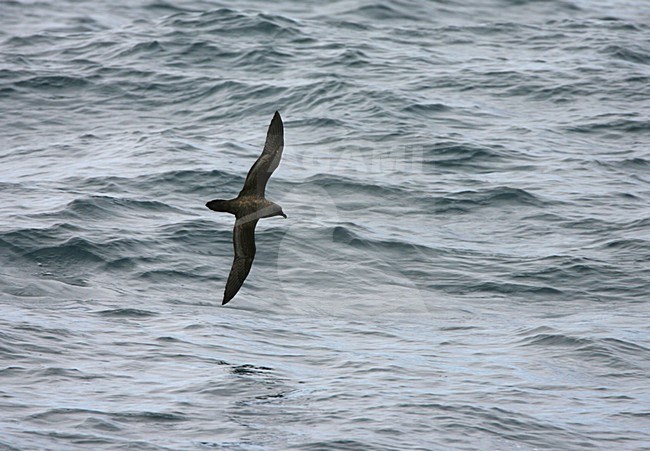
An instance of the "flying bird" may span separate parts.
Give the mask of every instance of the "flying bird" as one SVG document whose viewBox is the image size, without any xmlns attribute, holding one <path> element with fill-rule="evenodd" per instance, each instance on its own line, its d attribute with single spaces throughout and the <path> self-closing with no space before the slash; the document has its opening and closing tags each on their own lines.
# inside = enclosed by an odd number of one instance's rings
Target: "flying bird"
<svg viewBox="0 0 650 451">
<path fill-rule="evenodd" d="M 233 232 L 234 258 L 231 270 L 226 283 L 222 305 L 226 304 L 236 295 L 250 271 L 256 253 L 255 238 L 255 228 L 259 219 L 276 216 L 287 217 L 279 205 L 265 198 L 265 187 L 270 177 L 280 163 L 284 145 L 284 137 L 283 124 L 280 114 L 276 111 L 269 126 L 263 150 L 260 156 L 249 170 L 242 190 L 236 198 L 228 200 L 212 200 L 205 205 L 210 209 L 219 212 L 225 212 L 235 215 L 236 219 Z"/>
</svg>

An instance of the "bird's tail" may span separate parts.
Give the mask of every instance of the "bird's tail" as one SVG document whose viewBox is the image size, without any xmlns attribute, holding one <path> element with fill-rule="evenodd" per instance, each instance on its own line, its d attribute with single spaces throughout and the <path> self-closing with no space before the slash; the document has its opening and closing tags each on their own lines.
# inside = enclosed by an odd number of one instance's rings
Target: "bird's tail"
<svg viewBox="0 0 650 451">
<path fill-rule="evenodd" d="M 231 200 L 225 200 L 215 199 L 206 203 L 206 207 L 214 211 L 221 212 L 225 212 L 229 213 L 234 214 L 234 210 L 232 209 Z"/>
</svg>

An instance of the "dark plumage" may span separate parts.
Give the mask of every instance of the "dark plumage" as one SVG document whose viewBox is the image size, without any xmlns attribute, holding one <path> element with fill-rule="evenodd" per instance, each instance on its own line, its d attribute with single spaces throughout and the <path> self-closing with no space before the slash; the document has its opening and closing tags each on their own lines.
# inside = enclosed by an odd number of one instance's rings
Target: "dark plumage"
<svg viewBox="0 0 650 451">
<path fill-rule="evenodd" d="M 233 232 L 234 259 L 226 285 L 222 305 L 226 304 L 236 295 L 250 271 L 256 253 L 255 240 L 255 228 L 259 219 L 279 215 L 287 218 L 281 207 L 265 198 L 265 187 L 270 177 L 279 164 L 284 146 L 283 125 L 279 112 L 276 111 L 269 126 L 263 151 L 249 171 L 242 189 L 237 198 L 229 200 L 213 200 L 205 204 L 208 208 L 215 211 L 231 213 L 235 215 L 236 220 Z"/>
</svg>

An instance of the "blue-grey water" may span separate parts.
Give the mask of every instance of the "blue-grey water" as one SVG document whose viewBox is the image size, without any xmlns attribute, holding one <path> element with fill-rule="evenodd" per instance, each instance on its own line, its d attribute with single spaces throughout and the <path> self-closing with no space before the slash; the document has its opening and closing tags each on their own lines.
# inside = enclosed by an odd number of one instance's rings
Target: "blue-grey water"
<svg viewBox="0 0 650 451">
<path fill-rule="evenodd" d="M 574 449 L 650 449 L 650 3 L 630 0 L 501 0 L 275 1 L 137 1 L 7 0 L 0 2 L 0 449 Z M 275 109 L 284 116 L 286 141 L 283 160 L 267 187 L 267 196 L 282 205 L 289 218 L 262 219 L 257 228 L 257 255 L 251 274 L 236 298 L 224 308 L 220 304 L 232 257 L 232 217 L 205 209 L 208 199 L 235 197 L 262 147 L 266 129 Z"/>
</svg>

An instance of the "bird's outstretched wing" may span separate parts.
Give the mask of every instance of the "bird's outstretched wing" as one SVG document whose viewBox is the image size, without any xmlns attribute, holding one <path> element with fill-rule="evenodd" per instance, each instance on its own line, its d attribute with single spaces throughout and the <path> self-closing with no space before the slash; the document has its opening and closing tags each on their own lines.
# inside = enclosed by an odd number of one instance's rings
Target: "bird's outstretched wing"
<svg viewBox="0 0 650 451">
<path fill-rule="evenodd" d="M 270 177 L 279 164 L 281 158 L 284 145 L 284 138 L 283 123 L 278 111 L 276 111 L 270 124 L 268 129 L 264 148 L 261 155 L 253 165 L 249 171 L 245 181 L 244 186 L 239 196 L 250 194 L 264 196 L 265 187 Z"/>
<path fill-rule="evenodd" d="M 226 304 L 236 295 L 250 271 L 255 255 L 256 250 L 255 243 L 255 229 L 258 219 L 244 221 L 236 221 L 235 226 L 233 231 L 234 259 L 231 270 L 229 274 L 224 293 L 222 305 Z"/>
</svg>

